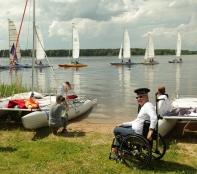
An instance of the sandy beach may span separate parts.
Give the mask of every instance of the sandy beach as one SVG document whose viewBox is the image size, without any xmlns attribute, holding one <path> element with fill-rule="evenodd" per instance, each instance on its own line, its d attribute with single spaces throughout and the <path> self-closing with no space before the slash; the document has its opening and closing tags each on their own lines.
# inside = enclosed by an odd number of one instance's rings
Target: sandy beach
<svg viewBox="0 0 197 174">
<path fill-rule="evenodd" d="M 92 123 L 91 121 L 91 123 L 85 120 L 80 120 L 82 121 L 70 121 L 68 124 L 67 128 L 69 132 L 84 132 L 88 133 L 95 132 L 104 133 L 111 134 L 109 133 L 113 134 L 113 131 L 114 127 L 119 123 Z"/>
</svg>

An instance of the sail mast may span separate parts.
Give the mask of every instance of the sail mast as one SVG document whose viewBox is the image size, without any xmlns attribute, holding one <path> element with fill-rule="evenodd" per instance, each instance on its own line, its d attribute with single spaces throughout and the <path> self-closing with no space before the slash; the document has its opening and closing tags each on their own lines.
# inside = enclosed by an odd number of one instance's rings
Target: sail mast
<svg viewBox="0 0 197 174">
<path fill-rule="evenodd" d="M 35 47 L 34 49 L 35 45 L 34 43 L 35 41 L 35 0 L 33 0 L 33 42 L 32 57 L 32 93 L 33 95 L 34 87 L 34 66 L 35 52 Z"/>
</svg>

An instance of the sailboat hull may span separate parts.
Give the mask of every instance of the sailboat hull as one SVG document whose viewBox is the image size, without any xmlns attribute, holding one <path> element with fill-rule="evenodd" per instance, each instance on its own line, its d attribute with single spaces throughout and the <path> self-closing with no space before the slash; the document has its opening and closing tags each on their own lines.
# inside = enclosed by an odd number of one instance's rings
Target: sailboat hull
<svg viewBox="0 0 197 174">
<path fill-rule="evenodd" d="M 44 68 L 51 67 L 51 66 L 47 64 L 45 65 L 34 65 L 34 68 Z"/>
<path fill-rule="evenodd" d="M 114 65 L 134 65 L 139 63 L 131 62 L 112 62 L 109 64 Z"/>
<path fill-rule="evenodd" d="M 32 65 L 27 64 L 25 65 L 14 65 L 13 64 L 12 69 L 17 69 L 28 68 L 32 68 Z M 45 68 L 50 67 L 50 65 L 35 65 L 34 68 Z M 10 69 L 10 65 L 2 66 L 0 64 L 0 69 Z"/>
<path fill-rule="evenodd" d="M 32 66 L 30 65 L 14 65 L 13 64 L 12 69 L 16 69 L 27 68 L 32 68 Z M 4 66 L 0 65 L 0 69 L 10 69 L 10 65 L 6 65 Z"/>
<path fill-rule="evenodd" d="M 178 120 L 179 119 L 160 119 L 158 122 L 158 130 L 159 134 L 161 134 L 163 136 L 167 135 L 174 127 L 176 124 Z"/>
<path fill-rule="evenodd" d="M 58 64 L 59 67 L 83 67 L 87 66 L 87 64 L 83 64 L 79 63 L 80 64 Z"/>
<path fill-rule="evenodd" d="M 170 63 L 182 63 L 182 61 L 167 61 Z"/>
<path fill-rule="evenodd" d="M 48 126 L 49 122 L 48 123 L 49 117 L 49 112 L 50 106 L 48 106 L 44 109 L 47 109 L 47 111 L 36 111 L 26 115 L 22 117 L 22 121 L 23 125 L 26 129 L 35 129 Z M 90 109 L 93 105 L 93 101 L 88 99 L 84 100 L 86 101 L 80 100 L 78 101 L 80 102 L 74 102 L 72 106 L 68 112 L 68 120 L 74 119 L 75 118 L 81 115 Z"/>
<path fill-rule="evenodd" d="M 159 62 L 158 61 L 155 61 L 151 62 L 143 62 L 140 64 L 148 65 L 152 65 L 159 64 Z"/>
</svg>

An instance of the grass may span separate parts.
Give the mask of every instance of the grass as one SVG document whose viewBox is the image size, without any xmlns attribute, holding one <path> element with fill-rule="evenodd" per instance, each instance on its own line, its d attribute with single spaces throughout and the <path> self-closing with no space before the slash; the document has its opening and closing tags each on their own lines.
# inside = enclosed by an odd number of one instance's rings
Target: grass
<svg viewBox="0 0 197 174">
<path fill-rule="evenodd" d="M 166 137 L 167 151 L 164 157 L 161 161 L 153 161 L 151 165 L 155 168 L 152 170 L 149 168 L 142 170 L 132 170 L 121 163 L 117 163 L 113 160 L 108 160 L 113 135 L 109 134 L 77 132 L 70 132 L 68 136 L 55 135 L 51 134 L 51 130 L 47 127 L 36 130 L 28 130 L 24 129 L 21 123 L 16 124 L 8 123 L 0 123 L 0 154 L 1 158 L 0 163 L 0 170 L 2 174 L 19 173 L 29 174 L 34 173 L 38 174 L 45 173 L 49 174 L 51 173 L 82 174 L 86 173 L 97 174 L 105 173 L 106 174 L 125 174 L 130 173 L 136 174 L 169 173 L 173 174 L 177 173 L 188 174 L 192 174 L 197 172 L 197 156 L 196 135 L 179 137 L 171 135 L 170 137 Z"/>
<path fill-rule="evenodd" d="M 7 84 L 2 84 L 1 83 L 0 88 L 1 93 L 0 91 L 0 97 L 4 97 L 11 96 L 17 93 L 20 93 L 30 91 L 30 89 L 25 86 L 26 87 L 23 87 L 17 84 L 5 85 Z"/>
</svg>

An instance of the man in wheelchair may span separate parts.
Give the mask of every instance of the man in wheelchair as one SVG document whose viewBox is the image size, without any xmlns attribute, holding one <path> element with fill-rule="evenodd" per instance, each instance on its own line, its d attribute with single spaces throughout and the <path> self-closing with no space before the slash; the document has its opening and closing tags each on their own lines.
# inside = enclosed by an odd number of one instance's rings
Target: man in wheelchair
<svg viewBox="0 0 197 174">
<path fill-rule="evenodd" d="M 140 88 L 133 91 L 137 94 L 136 98 L 138 102 L 139 106 L 138 111 L 138 115 L 136 119 L 130 122 L 126 122 L 118 125 L 115 127 L 113 132 L 115 136 L 112 142 L 110 154 L 109 159 L 115 159 L 117 163 L 118 161 L 122 162 L 127 166 L 134 169 L 142 169 L 148 166 L 153 159 L 160 160 L 164 155 L 166 151 L 166 145 L 164 140 L 162 136 L 158 133 L 158 129 L 157 102 L 164 99 L 157 99 L 157 92 L 156 95 L 156 110 L 152 103 L 149 102 L 148 95 L 149 89 L 145 88 Z"/>
<path fill-rule="evenodd" d="M 119 135 L 126 136 L 130 134 L 134 134 L 134 133 L 142 135 L 143 131 L 143 128 L 145 120 L 150 120 L 150 125 L 149 130 L 147 136 L 147 140 L 152 140 L 152 135 L 157 123 L 157 116 L 155 108 L 153 104 L 149 102 L 148 93 L 151 91 L 147 88 L 140 88 L 133 91 L 137 94 L 136 98 L 141 108 L 136 119 L 132 121 L 123 123 L 118 125 L 115 127 L 113 132 L 115 136 L 115 137 Z M 118 146 L 121 142 L 116 141 L 116 145 Z"/>
</svg>

